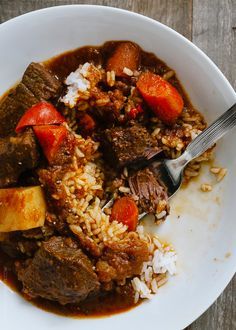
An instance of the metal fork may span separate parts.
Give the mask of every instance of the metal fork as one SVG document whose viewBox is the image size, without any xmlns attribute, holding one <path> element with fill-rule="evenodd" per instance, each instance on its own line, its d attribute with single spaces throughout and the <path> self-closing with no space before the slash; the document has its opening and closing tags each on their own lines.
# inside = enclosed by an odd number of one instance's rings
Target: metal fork
<svg viewBox="0 0 236 330">
<path fill-rule="evenodd" d="M 150 158 L 150 166 L 157 176 L 167 189 L 167 193 L 169 198 L 173 196 L 177 192 L 181 185 L 183 177 L 183 173 L 184 169 L 188 163 L 202 154 L 207 150 L 213 146 L 217 141 L 227 133 L 234 127 L 236 126 L 236 102 L 230 109 L 225 112 L 217 119 L 207 128 L 196 137 L 187 147 L 184 153 L 179 157 L 173 160 L 169 159 L 165 159 L 152 162 Z M 105 204 L 103 208 L 110 207 L 113 203 L 113 198 Z M 142 213 L 139 217 L 139 220 L 146 215 L 146 213 Z"/>
</svg>

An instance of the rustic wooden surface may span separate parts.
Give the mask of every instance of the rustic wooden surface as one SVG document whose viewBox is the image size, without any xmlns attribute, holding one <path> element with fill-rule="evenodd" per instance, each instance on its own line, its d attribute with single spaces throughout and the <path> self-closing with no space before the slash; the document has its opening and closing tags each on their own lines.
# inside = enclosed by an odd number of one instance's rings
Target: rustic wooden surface
<svg viewBox="0 0 236 330">
<path fill-rule="evenodd" d="M 236 0 L 132 0 L 87 0 L 83 1 L 69 0 L 65 1 L 59 0 L 0 0 L 0 23 L 1 23 L 11 18 L 30 11 L 51 6 L 76 3 L 85 4 L 97 4 L 123 8 L 149 16 L 173 28 L 191 40 L 205 52 L 219 67 L 228 79 L 235 89 L 236 87 Z M 236 330 L 236 278 L 235 276 L 226 289 L 213 305 L 197 320 L 185 330 Z"/>
</svg>

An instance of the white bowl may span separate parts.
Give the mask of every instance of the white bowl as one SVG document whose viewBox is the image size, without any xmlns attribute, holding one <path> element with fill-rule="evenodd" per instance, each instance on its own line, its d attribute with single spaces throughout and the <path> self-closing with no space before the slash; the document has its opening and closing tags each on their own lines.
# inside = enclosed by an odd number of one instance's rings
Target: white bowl
<svg viewBox="0 0 236 330">
<path fill-rule="evenodd" d="M 0 285 L 0 299 L 1 321 L 1 328 L 8 329 L 18 328 L 27 330 L 32 328 L 33 323 L 34 330 L 49 329 L 100 329 L 104 330 L 127 329 L 143 330 L 143 328 L 153 327 L 163 329 L 182 329 L 193 321 L 210 306 L 222 291 L 235 273 L 236 265 L 236 228 L 235 213 L 236 157 L 234 141 L 236 141 L 236 129 L 219 143 L 216 150 L 216 163 L 228 168 L 228 176 L 220 183 L 215 185 L 212 193 L 201 193 L 199 187 L 201 182 L 215 181 L 207 169 L 198 180 L 192 183 L 187 189 L 180 191 L 171 202 L 171 217 L 157 230 L 158 234 L 173 243 L 179 255 L 178 274 L 163 287 L 152 301 L 147 302 L 128 312 L 105 318 L 92 318 L 76 319 L 64 318 L 41 310 L 28 303 L 2 283 Z M 132 40 L 139 44 L 144 50 L 153 52 L 175 70 L 193 103 L 205 116 L 209 122 L 232 105 L 236 100 L 236 94 L 224 76 L 208 57 L 189 41 L 171 29 L 149 18 L 126 11 L 107 7 L 74 5 L 49 8 L 30 13 L 11 20 L 0 26 L 0 95 L 20 79 L 30 61 L 42 61 L 68 50 L 85 45 L 100 45 L 107 40 Z"/>
</svg>

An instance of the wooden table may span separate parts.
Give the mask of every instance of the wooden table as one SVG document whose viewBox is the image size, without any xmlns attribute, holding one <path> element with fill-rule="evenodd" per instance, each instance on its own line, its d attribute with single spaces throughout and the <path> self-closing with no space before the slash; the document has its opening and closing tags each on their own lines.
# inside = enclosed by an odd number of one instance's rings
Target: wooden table
<svg viewBox="0 0 236 330">
<path fill-rule="evenodd" d="M 59 0 L 0 0 L 0 23 L 14 17 L 36 9 L 52 6 L 75 3 L 82 4 L 96 4 L 117 7 L 140 13 L 153 18 L 171 27 L 192 41 L 204 51 L 219 67 L 228 79 L 235 89 L 236 87 L 236 0 L 135 0 L 87 0 L 83 1 L 69 0 L 65 1 Z M 236 329 L 236 276 L 222 294 L 212 306 L 196 321 L 187 328 L 187 330 L 231 330 Z"/>
</svg>

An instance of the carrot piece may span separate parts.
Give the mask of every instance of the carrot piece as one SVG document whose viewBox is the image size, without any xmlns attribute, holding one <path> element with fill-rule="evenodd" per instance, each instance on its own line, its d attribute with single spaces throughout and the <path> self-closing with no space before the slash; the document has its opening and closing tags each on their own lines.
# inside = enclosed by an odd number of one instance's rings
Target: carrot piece
<svg viewBox="0 0 236 330">
<path fill-rule="evenodd" d="M 51 163 L 55 157 L 59 150 L 66 137 L 68 136 L 68 131 L 65 126 L 47 125 L 44 125 L 40 126 L 34 126 L 33 128 L 36 136 L 38 140 L 49 163 Z"/>
<path fill-rule="evenodd" d="M 168 82 L 158 75 L 150 72 L 144 72 L 139 78 L 137 82 L 137 87 L 142 96 L 147 103 L 159 119 L 160 118 L 165 124 L 173 124 L 182 112 L 184 103 L 182 97 L 174 87 Z"/>
<path fill-rule="evenodd" d="M 134 231 L 136 228 L 138 220 L 138 208 L 136 204 L 132 198 L 128 197 L 121 197 L 120 199 L 116 200 L 112 208 L 111 215 L 111 220 L 118 220 L 116 221 L 121 222 L 125 225 L 127 225 L 130 231 Z"/>
<path fill-rule="evenodd" d="M 123 71 L 125 67 L 133 71 L 138 69 L 140 57 L 140 48 L 135 44 L 131 42 L 123 42 L 118 45 L 113 54 L 108 60 L 106 67 L 107 72 L 108 71 L 115 71 L 116 75 L 118 76 L 127 77 L 127 76 Z"/>
</svg>

